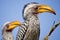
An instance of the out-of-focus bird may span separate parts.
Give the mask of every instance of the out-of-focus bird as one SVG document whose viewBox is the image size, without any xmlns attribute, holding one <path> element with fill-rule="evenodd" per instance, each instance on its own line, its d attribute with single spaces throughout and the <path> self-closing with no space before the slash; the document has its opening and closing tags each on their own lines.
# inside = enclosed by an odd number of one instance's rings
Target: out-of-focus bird
<svg viewBox="0 0 60 40">
<path fill-rule="evenodd" d="M 23 15 L 22 13 L 24 20 L 24 24 L 23 22 L 21 26 L 23 27 L 19 28 L 17 35 L 16 40 L 39 40 L 40 30 L 40 24 L 38 18 L 38 14 L 40 14 L 44 12 L 49 12 L 55 15 L 56 15 L 56 14 L 52 8 L 46 5 L 41 5 L 37 3 L 33 2 L 26 4 L 23 9 Z"/>
<path fill-rule="evenodd" d="M 2 40 L 14 40 L 12 33 L 12 30 L 18 26 L 20 26 L 20 23 L 18 21 L 15 21 L 11 22 L 7 22 L 3 25 L 2 32 Z"/>
<path fill-rule="evenodd" d="M 50 35 L 51 35 L 56 28 L 60 25 L 60 22 L 59 22 L 55 24 L 54 24 L 48 33 L 44 38 L 44 40 L 48 40 Z"/>
</svg>

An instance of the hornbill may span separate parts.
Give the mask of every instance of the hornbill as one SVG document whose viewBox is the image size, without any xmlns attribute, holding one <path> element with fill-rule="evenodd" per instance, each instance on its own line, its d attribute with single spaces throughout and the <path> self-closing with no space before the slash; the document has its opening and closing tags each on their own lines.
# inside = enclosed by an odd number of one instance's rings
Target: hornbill
<svg viewBox="0 0 60 40">
<path fill-rule="evenodd" d="M 60 22 L 56 22 L 58 23 L 54 24 L 48 33 L 44 38 L 43 40 L 48 40 L 48 39 L 53 32 L 60 24 Z"/>
<path fill-rule="evenodd" d="M 39 40 L 40 30 L 40 24 L 38 20 L 38 14 L 40 14 L 44 12 L 48 12 L 53 14 L 56 15 L 56 14 L 52 8 L 46 5 L 40 5 L 40 4 L 35 2 L 31 2 L 31 3 L 26 4 L 23 9 L 23 14 L 22 14 L 24 21 L 18 31 L 17 35 L 16 40 Z"/>
<path fill-rule="evenodd" d="M 15 21 L 11 22 L 7 22 L 3 25 L 2 32 L 2 40 L 14 40 L 12 33 L 12 30 L 18 26 L 20 26 L 20 22 L 18 21 Z"/>
</svg>

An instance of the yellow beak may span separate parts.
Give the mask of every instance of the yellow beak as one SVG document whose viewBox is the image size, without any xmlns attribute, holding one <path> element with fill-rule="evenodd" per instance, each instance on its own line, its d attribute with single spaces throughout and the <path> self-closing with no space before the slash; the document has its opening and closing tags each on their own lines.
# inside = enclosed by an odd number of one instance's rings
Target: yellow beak
<svg viewBox="0 0 60 40">
<path fill-rule="evenodd" d="M 46 5 L 42 5 L 38 6 L 37 12 L 38 14 L 41 13 L 45 12 L 49 12 L 55 15 L 56 15 L 56 14 L 52 8 Z"/>
<path fill-rule="evenodd" d="M 17 27 L 18 26 L 20 26 L 22 24 L 18 21 L 14 21 L 10 23 L 9 24 L 8 30 L 11 30 Z"/>
</svg>

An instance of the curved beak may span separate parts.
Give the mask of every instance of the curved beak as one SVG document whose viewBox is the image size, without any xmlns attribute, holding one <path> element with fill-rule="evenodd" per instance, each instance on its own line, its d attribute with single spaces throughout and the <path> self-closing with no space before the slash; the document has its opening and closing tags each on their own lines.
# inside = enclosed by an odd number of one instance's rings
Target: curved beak
<svg viewBox="0 0 60 40">
<path fill-rule="evenodd" d="M 49 12 L 55 15 L 56 15 L 56 14 L 52 8 L 46 5 L 39 5 L 37 11 L 38 14 L 41 13 L 45 12 Z"/>
<path fill-rule="evenodd" d="M 20 26 L 22 24 L 18 21 L 12 21 L 14 22 L 10 22 L 9 25 L 8 30 L 11 30 L 17 27 L 18 26 Z"/>
</svg>

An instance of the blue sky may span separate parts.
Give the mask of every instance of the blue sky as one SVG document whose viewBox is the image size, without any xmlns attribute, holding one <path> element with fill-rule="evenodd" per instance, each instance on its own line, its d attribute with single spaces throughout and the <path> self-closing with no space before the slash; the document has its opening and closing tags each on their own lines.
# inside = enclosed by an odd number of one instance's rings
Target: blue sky
<svg viewBox="0 0 60 40">
<path fill-rule="evenodd" d="M 21 22 L 24 22 L 22 15 L 22 10 L 25 4 L 32 2 L 36 2 L 40 4 L 43 4 L 48 5 L 54 9 L 56 13 L 56 15 L 55 15 L 48 13 L 45 12 L 45 13 L 38 15 L 39 20 L 40 24 L 40 29 L 41 31 L 40 36 L 40 40 L 42 40 L 44 36 L 48 33 L 53 24 L 54 20 L 57 22 L 60 21 L 60 4 L 59 6 L 60 0 L 0 0 L 0 40 L 2 39 L 1 33 L 2 31 L 1 32 L 2 26 L 3 24 L 8 21 L 13 21 L 17 20 Z M 60 27 L 56 28 L 56 29 L 49 38 L 49 40 L 59 40 L 60 38 Z M 18 27 L 14 29 L 12 33 L 14 37 L 14 40 L 16 39 L 16 35 L 18 30 Z"/>
</svg>

